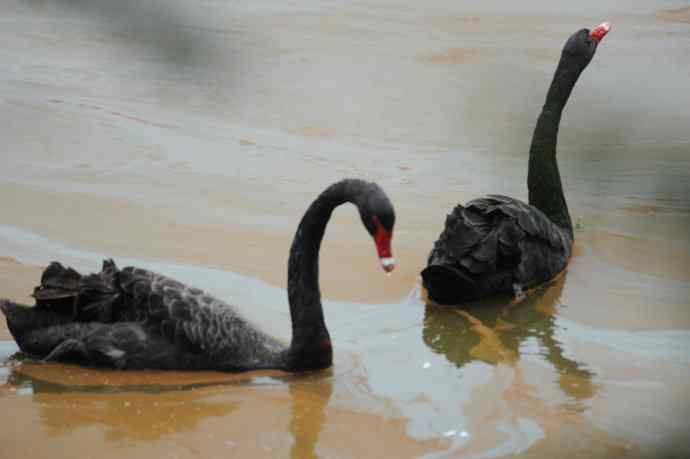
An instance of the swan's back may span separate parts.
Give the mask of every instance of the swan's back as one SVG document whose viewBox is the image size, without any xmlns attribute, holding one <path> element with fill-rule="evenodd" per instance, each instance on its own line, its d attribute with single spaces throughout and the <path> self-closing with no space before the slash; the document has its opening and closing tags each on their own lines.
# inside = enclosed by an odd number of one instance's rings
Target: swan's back
<svg viewBox="0 0 690 459">
<path fill-rule="evenodd" d="M 565 268 L 569 257 L 572 239 L 567 232 L 554 224 L 539 210 L 516 199 L 499 195 L 491 195 L 467 202 L 466 206 L 458 205 L 447 217 L 445 227 L 430 253 L 427 267 L 422 273 L 424 284 L 431 299 L 438 302 L 449 304 L 472 300 L 494 294 L 513 293 L 514 285 L 529 287 L 550 280 Z"/>
<path fill-rule="evenodd" d="M 199 289 L 193 288 L 161 274 L 130 266 L 120 271 L 111 260 L 106 260 L 100 273 L 82 276 L 75 271 L 53 262 L 44 272 L 40 284 L 35 290 L 36 308 L 3 307 L 10 329 L 23 351 L 45 358 L 63 342 L 72 342 L 72 349 L 67 345 L 63 356 L 55 354 L 56 360 L 75 360 L 82 363 L 130 368 L 197 368 L 240 369 L 256 367 L 257 362 L 268 361 L 285 348 L 282 344 L 254 327 L 231 306 Z"/>
</svg>

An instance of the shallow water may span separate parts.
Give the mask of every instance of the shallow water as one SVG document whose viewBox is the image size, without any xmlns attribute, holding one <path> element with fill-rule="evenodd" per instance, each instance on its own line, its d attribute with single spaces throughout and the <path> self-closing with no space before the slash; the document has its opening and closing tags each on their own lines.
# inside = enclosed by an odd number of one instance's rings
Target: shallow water
<svg viewBox="0 0 690 459">
<path fill-rule="evenodd" d="M 332 370 L 301 375 L 266 372 L 243 374 L 108 371 L 20 360 L 6 328 L 0 328 L 0 457 L 390 457 L 690 457 L 690 219 L 690 58 L 690 9 L 681 1 L 589 1 L 566 4 L 445 1 L 433 3 L 373 1 L 285 2 L 166 1 L 83 4 L 11 0 L 0 5 L 0 95 L 3 147 L 0 174 L 0 294 L 25 303 L 43 265 L 56 258 L 84 271 L 98 270 L 101 257 L 152 268 L 203 288 L 233 304 L 268 331 L 288 342 L 290 329 L 285 288 L 287 249 L 302 212 L 320 190 L 345 175 L 377 180 L 392 197 L 398 216 L 393 249 L 400 266 L 391 278 L 381 274 L 373 247 L 352 207 L 337 210 L 320 255 L 325 314 L 336 352 Z M 425 304 L 416 277 L 452 205 L 491 191 L 525 198 L 526 154 L 534 122 L 565 36 L 606 19 L 615 24 L 576 87 L 562 122 L 558 157 L 576 232 L 576 251 L 567 273 L 516 306 L 501 298 L 453 310 Z"/>
</svg>

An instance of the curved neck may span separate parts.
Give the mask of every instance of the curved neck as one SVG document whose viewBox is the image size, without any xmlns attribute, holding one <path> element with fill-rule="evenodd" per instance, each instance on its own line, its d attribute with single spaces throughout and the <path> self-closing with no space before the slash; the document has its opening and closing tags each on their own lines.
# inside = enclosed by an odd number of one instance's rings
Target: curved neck
<svg viewBox="0 0 690 459">
<path fill-rule="evenodd" d="M 304 215 L 298 227 L 291 247 L 288 265 L 288 294 L 293 332 L 291 345 L 289 350 L 290 358 L 289 366 L 303 368 L 319 368 L 330 365 L 332 358 L 330 338 L 324 321 L 318 277 L 319 273 L 319 263 L 318 256 L 325 229 L 334 208 L 346 202 L 352 202 L 356 204 L 365 182 L 357 180 L 344 180 L 329 187 L 313 202 Z"/>
<path fill-rule="evenodd" d="M 528 177 L 529 203 L 542 211 L 552 222 L 568 231 L 572 237 L 572 225 L 562 186 L 556 158 L 558 130 L 563 110 L 574 86 L 583 68 L 565 55 L 562 56 L 547 95 L 546 100 L 534 131 L 530 152 Z"/>
</svg>

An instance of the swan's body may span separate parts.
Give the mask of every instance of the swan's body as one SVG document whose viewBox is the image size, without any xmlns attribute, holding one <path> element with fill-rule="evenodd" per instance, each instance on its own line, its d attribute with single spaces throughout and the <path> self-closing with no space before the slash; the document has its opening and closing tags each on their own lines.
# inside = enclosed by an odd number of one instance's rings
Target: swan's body
<svg viewBox="0 0 690 459">
<path fill-rule="evenodd" d="M 357 205 L 366 228 L 375 237 L 384 268 L 391 270 L 390 246 L 394 217 L 391 203 L 378 185 L 358 180 L 345 180 L 330 187 L 311 205 L 300 223 L 291 249 L 288 270 L 288 290 L 293 329 L 292 343 L 287 346 L 253 326 L 232 306 L 201 291 L 159 274 L 134 267 L 119 270 L 111 260 L 105 260 L 101 273 L 85 276 L 54 261 L 44 272 L 40 284 L 35 290 L 36 307 L 28 307 L 0 300 L 0 308 L 6 316 L 10 330 L 23 352 L 49 360 L 72 361 L 89 365 L 136 369 L 172 369 L 240 371 L 269 368 L 296 371 L 329 367 L 332 362 L 331 341 L 323 318 L 318 281 L 318 254 L 325 227 L 334 208 L 347 201 Z"/>
<path fill-rule="evenodd" d="M 551 279 L 563 270 L 570 255 L 572 238 L 570 234 L 553 223 L 539 209 L 507 196 L 491 195 L 470 201 L 464 206 L 458 205 L 447 218 L 446 224 L 429 257 L 429 265 L 423 272 L 426 287 L 432 299 L 440 303 L 449 304 L 476 299 L 498 293 L 515 293 L 516 286 L 527 287 Z"/>
<path fill-rule="evenodd" d="M 562 186 L 556 158 L 557 135 L 563 109 L 578 78 L 593 56 L 597 45 L 611 27 L 607 22 L 590 31 L 585 29 L 575 32 L 566 43 L 534 132 L 530 153 L 528 181 L 529 205 L 511 197 L 491 195 L 468 202 L 465 206 L 459 205 L 448 215 L 444 229 L 431 252 L 426 267 L 422 272 L 423 284 L 430 299 L 438 303 L 453 304 L 499 294 L 514 294 L 520 298 L 524 289 L 546 282 L 565 269 L 571 254 L 573 239 L 573 230 Z"/>
<path fill-rule="evenodd" d="M 49 359 L 84 361 L 90 364 L 122 368 L 201 369 L 241 370 L 261 366 L 284 367 L 285 345 L 256 329 L 241 316 L 235 308 L 216 298 L 160 274 L 134 267 L 119 270 L 111 260 L 106 260 L 100 273 L 83 277 L 75 271 L 54 262 L 45 270 L 35 294 L 37 306 L 33 308 L 3 306 L 11 332 L 24 352 L 45 358 L 53 354 Z"/>
</svg>

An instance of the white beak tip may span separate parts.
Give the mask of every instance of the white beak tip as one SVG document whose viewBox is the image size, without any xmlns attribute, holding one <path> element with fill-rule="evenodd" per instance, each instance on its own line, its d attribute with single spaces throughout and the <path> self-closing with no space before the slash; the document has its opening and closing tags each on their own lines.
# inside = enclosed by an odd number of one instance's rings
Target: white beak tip
<svg viewBox="0 0 690 459">
<path fill-rule="evenodd" d="M 395 269 L 396 263 L 395 258 L 391 257 L 380 258 L 381 265 L 385 272 L 389 273 Z"/>
</svg>

